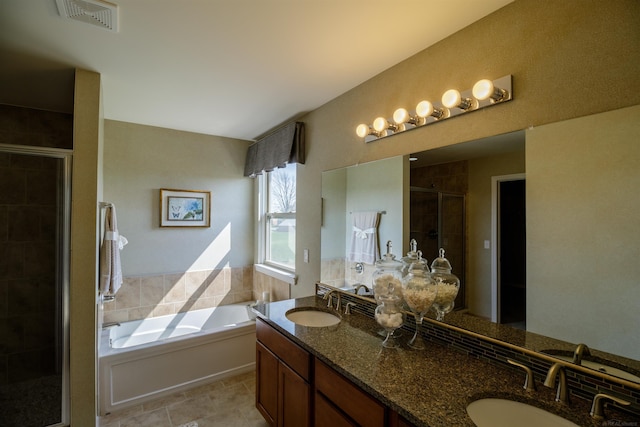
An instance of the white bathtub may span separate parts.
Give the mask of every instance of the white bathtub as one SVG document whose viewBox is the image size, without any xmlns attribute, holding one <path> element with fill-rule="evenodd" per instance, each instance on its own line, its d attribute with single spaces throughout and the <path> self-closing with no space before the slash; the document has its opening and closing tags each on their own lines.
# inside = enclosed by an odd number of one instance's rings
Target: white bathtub
<svg viewBox="0 0 640 427">
<path fill-rule="evenodd" d="M 255 368 L 255 317 L 247 303 L 222 306 L 165 316 L 127 322 L 107 330 L 103 330 L 99 347 L 99 363 L 100 411 L 101 415 L 218 379 L 250 371 Z"/>
</svg>

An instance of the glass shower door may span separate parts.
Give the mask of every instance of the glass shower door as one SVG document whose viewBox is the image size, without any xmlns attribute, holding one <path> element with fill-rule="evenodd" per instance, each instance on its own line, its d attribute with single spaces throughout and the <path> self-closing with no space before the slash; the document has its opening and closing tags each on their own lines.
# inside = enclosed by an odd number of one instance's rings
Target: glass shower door
<svg viewBox="0 0 640 427">
<path fill-rule="evenodd" d="M 453 267 L 452 272 L 461 280 L 461 286 L 455 301 L 455 308 L 464 308 L 465 301 L 465 195 L 440 192 L 435 190 L 417 187 L 411 187 L 410 196 L 410 238 L 416 240 L 419 250 L 423 251 L 423 256 L 431 263 L 439 254 L 439 249 L 444 247 L 446 257 Z"/>
<path fill-rule="evenodd" d="M 64 150 L 32 149 L 0 146 L 0 426 L 54 426 L 68 424 L 68 305 L 69 178 L 70 154 Z"/>
</svg>

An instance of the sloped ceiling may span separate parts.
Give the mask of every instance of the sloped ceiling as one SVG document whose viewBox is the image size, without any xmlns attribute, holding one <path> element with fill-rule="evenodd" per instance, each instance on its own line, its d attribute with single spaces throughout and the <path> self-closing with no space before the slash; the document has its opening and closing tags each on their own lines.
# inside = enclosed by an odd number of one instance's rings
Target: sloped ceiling
<svg viewBox="0 0 640 427">
<path fill-rule="evenodd" d="M 115 120 L 243 139 L 253 139 L 284 122 L 313 110 L 377 74 L 507 4 L 513 0 L 145 0 L 112 0 L 118 7 L 119 32 L 115 33 L 84 23 L 62 18 L 58 12 L 55 0 L 1 0 L 0 10 L 0 103 L 59 111 L 72 111 L 73 67 L 101 73 L 105 118 Z"/>
</svg>

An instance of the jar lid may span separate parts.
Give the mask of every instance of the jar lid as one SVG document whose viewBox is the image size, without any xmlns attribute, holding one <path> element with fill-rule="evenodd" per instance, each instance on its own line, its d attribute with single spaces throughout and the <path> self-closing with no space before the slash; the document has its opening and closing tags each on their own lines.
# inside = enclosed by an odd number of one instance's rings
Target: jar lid
<svg viewBox="0 0 640 427">
<path fill-rule="evenodd" d="M 439 257 L 438 257 L 432 262 L 431 266 L 432 270 L 447 270 L 447 272 L 451 272 L 452 268 L 451 264 L 449 262 L 445 256 L 445 251 L 442 247 L 439 250 Z"/>
<path fill-rule="evenodd" d="M 403 263 L 395 259 L 395 255 L 392 254 L 392 242 L 388 240 L 387 245 L 387 253 L 380 259 L 375 262 L 376 268 L 385 269 L 402 269 Z"/>
<path fill-rule="evenodd" d="M 407 271 L 410 273 L 415 270 L 427 272 L 427 273 L 430 272 L 428 263 L 426 259 L 422 257 L 422 253 L 421 251 L 417 251 L 417 258 L 410 263 Z"/>
</svg>

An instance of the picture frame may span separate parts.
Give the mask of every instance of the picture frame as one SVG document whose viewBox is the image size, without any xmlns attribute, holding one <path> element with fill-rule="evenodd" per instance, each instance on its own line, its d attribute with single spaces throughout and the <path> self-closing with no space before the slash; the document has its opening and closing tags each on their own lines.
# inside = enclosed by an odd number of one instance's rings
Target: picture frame
<svg viewBox="0 0 640 427">
<path fill-rule="evenodd" d="M 160 227 L 210 227 L 210 214 L 211 192 L 209 191 L 170 189 L 160 189 Z"/>
</svg>

